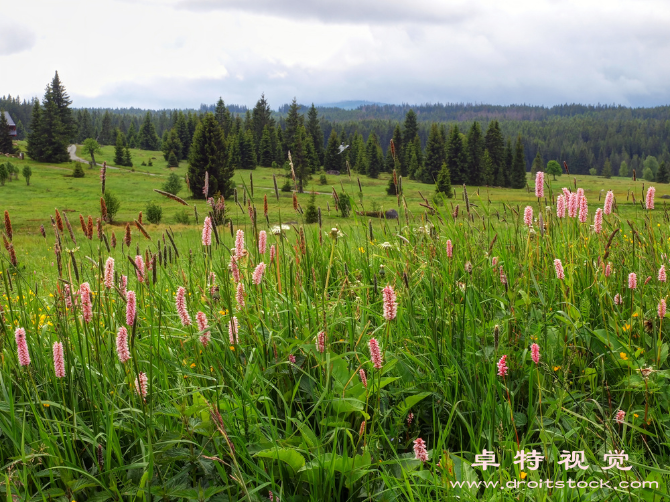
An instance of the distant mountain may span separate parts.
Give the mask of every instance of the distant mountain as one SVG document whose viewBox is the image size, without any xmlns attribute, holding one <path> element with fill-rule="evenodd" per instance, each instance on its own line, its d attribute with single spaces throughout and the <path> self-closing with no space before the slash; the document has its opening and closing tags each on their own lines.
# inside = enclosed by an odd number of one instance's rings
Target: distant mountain
<svg viewBox="0 0 670 502">
<path fill-rule="evenodd" d="M 365 101 L 366 100 L 351 100 L 347 101 L 341 101 L 329 103 L 322 103 L 315 106 L 322 108 L 340 108 L 346 110 L 352 110 L 364 105 L 378 105 L 382 106 L 387 104 L 386 103 Z"/>
</svg>

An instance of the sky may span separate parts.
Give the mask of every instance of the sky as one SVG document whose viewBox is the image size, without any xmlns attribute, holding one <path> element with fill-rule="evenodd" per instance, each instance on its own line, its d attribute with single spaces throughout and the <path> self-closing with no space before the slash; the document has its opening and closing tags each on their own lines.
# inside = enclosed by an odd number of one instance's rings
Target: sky
<svg viewBox="0 0 670 502">
<path fill-rule="evenodd" d="M 226 103 L 252 106 L 263 92 L 273 109 L 296 98 L 299 103 L 329 103 L 346 100 L 417 104 L 443 102 L 551 105 L 569 103 L 657 106 L 670 103 L 670 0 L 661 0 L 265 0 L 19 0 L 0 17 L 0 95 L 40 96 L 57 70 L 76 107 L 198 108 L 201 103 L 212 104 L 222 97 Z"/>
</svg>

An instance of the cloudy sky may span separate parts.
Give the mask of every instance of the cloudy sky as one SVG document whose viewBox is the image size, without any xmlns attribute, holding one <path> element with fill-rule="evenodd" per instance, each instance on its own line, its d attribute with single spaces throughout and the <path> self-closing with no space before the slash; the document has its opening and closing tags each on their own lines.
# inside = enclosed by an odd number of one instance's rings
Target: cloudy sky
<svg viewBox="0 0 670 502">
<path fill-rule="evenodd" d="M 227 103 L 253 105 L 263 91 L 273 108 L 296 97 L 300 103 L 364 100 L 394 103 L 454 102 L 554 104 L 569 102 L 652 106 L 670 103 L 670 1 L 664 0 L 131 0 L 19 0 L 0 17 L 0 95 L 42 96 L 44 87 L 57 69 L 76 106 L 196 107 L 223 97 Z"/>
</svg>

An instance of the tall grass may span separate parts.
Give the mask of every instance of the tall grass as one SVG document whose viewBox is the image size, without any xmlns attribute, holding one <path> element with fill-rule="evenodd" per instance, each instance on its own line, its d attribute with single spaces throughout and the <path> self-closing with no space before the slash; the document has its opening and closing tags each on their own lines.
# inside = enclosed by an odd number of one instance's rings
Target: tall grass
<svg viewBox="0 0 670 502">
<path fill-rule="evenodd" d="M 535 204 L 532 226 L 523 225 L 523 208 L 495 206 L 471 194 L 468 207 L 455 212 L 443 204 L 432 214 L 401 213 L 400 221 L 357 221 L 336 230 L 295 224 L 282 231 L 248 221 L 244 226 L 245 252 L 237 260 L 246 295 L 240 309 L 229 265 L 235 246 L 233 232 L 219 225 L 213 246 L 203 246 L 197 233 L 150 235 L 151 241 L 134 231 L 131 246 L 110 247 L 75 230 L 79 248 L 59 231 L 60 264 L 32 274 L 2 257 L 0 432 L 1 492 L 22 500 L 267 500 L 271 494 L 281 500 L 534 500 L 622 500 L 632 496 L 657 501 L 667 490 L 670 435 L 667 327 L 657 315 L 657 303 L 668 294 L 668 284 L 657 280 L 657 269 L 668 260 L 668 212 L 638 210 L 628 222 L 615 213 L 605 216 L 601 235 L 575 218 L 556 219 L 554 209 Z M 658 480 L 660 488 L 617 493 L 611 489 L 515 489 L 454 487 L 451 481 L 569 480 Z M 74 293 L 87 281 L 92 291 L 92 320 L 85 322 L 81 298 L 66 308 L 66 285 Z M 584 451 L 588 469 L 565 470 L 558 462 L 563 451 Z M 608 450 L 625 450 L 631 470 L 602 470 Z M 536 450 L 546 458 L 537 471 L 513 463 L 519 450 Z M 395 320 L 384 319 L 382 289 L 389 284 L 395 291 L 399 308 Z M 137 320 L 128 325 L 121 276 L 137 297 Z M 20 366 L 14 334 L 18 327 L 25 328 L 31 363 Z M 120 363 L 115 338 L 121 327 L 128 329 L 130 360 Z M 66 377 L 57 379 L 51 350 L 55 342 L 63 343 Z M 495 453 L 499 467 L 485 470 L 470 466 L 484 449 Z M 192 323 L 184 325 L 174 302 L 178 287 L 186 288 L 186 306 Z M 384 366 L 375 370 L 367 343 L 374 337 L 380 343 Z M 106 258 L 115 258 L 114 288 L 104 287 Z M 429 461 L 416 460 L 412 445 L 419 438 L 426 442 Z M 139 253 L 151 268 L 140 283 L 134 259 Z M 252 283 L 252 273 L 262 261 L 268 266 L 259 285 Z M 147 397 L 138 394 L 135 381 L 142 372 L 147 378 Z M 267 253 L 258 252 L 258 230 L 268 231 Z M 239 343 L 228 331 L 233 315 L 239 321 Z M 497 362 L 505 354 L 509 373 L 498 377 Z M 540 364 L 532 362 L 529 347 L 536 342 L 540 348 Z M 199 332 L 196 313 L 206 314 L 208 326 Z M 630 272 L 638 274 L 638 289 L 627 288 Z M 553 264 L 559 258 L 566 276 L 558 280 Z M 325 351 L 317 350 L 317 333 L 325 331 Z M 446 240 L 453 242 L 453 257 L 447 257 Z M 611 261 L 613 273 L 605 278 L 604 267 Z M 278 250 L 270 263 L 270 245 Z M 205 346 L 200 336 L 211 333 Z"/>
</svg>

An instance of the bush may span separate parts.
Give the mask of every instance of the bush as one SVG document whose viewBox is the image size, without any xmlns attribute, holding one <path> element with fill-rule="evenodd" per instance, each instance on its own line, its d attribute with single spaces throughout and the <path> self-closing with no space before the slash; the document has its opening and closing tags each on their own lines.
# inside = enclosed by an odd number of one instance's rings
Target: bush
<svg viewBox="0 0 670 502">
<path fill-rule="evenodd" d="M 148 221 L 153 224 L 159 224 L 162 218 L 163 211 L 161 206 L 154 201 L 150 201 L 146 207 L 145 213 Z"/>
<path fill-rule="evenodd" d="M 168 162 L 168 167 L 179 167 L 179 162 L 174 152 L 175 151 L 171 151 L 169 155 L 167 160 Z"/>
<path fill-rule="evenodd" d="M 338 203 L 337 203 L 341 216 L 345 218 L 348 217 L 351 211 L 351 201 L 349 197 L 346 193 L 340 193 L 338 197 Z"/>
<path fill-rule="evenodd" d="M 645 167 L 643 171 L 643 177 L 646 181 L 653 182 L 655 177 L 653 172 L 651 168 L 649 167 Z"/>
<path fill-rule="evenodd" d="M 153 166 L 153 163 L 151 159 L 150 158 L 147 165 L 149 166 Z"/>
<path fill-rule="evenodd" d="M 144 161 L 142 161 L 140 165 L 143 166 L 147 166 L 146 162 Z"/>
<path fill-rule="evenodd" d="M 272 168 L 278 168 L 278 165 L 276 161 L 273 161 L 271 165 Z"/>
<path fill-rule="evenodd" d="M 182 190 L 182 182 L 179 176 L 175 172 L 171 172 L 166 182 L 162 187 L 163 191 L 167 192 L 171 194 L 176 195 Z"/>
<path fill-rule="evenodd" d="M 321 174 L 319 178 L 319 184 L 322 185 L 327 185 L 328 183 L 327 178 L 325 174 Z"/>
<path fill-rule="evenodd" d="M 73 172 L 73 177 L 78 178 L 82 178 L 86 175 L 80 162 L 76 162 L 75 165 Z"/>
<path fill-rule="evenodd" d="M 283 192 L 291 192 L 292 188 L 293 190 L 293 185 L 289 179 L 287 178 L 284 184 L 282 185 L 281 190 Z"/>
<path fill-rule="evenodd" d="M 597 175 L 597 171 L 596 168 L 591 168 L 589 169 L 589 173 L 592 177 L 593 176 Z"/>
<path fill-rule="evenodd" d="M 182 209 L 182 210 L 177 212 L 175 215 L 175 223 L 180 224 L 189 224 L 189 214 L 186 209 Z"/>
<path fill-rule="evenodd" d="M 106 190 L 104 196 L 105 203 L 107 207 L 107 222 L 112 223 L 121 205 L 120 201 L 113 192 Z"/>
<path fill-rule="evenodd" d="M 315 204 L 315 199 L 316 195 L 315 192 L 312 192 L 309 201 L 307 208 L 305 212 L 305 219 L 306 223 L 316 223 L 318 220 L 318 211 Z"/>
<path fill-rule="evenodd" d="M 25 165 L 22 171 L 23 176 L 26 180 L 26 183 L 29 187 L 30 183 L 30 179 L 32 175 L 32 170 L 30 166 L 29 165 Z"/>
<path fill-rule="evenodd" d="M 4 186 L 5 183 L 9 175 L 8 170 L 5 164 L 3 163 L 1 164 L 0 165 L 0 185 Z"/>
</svg>

